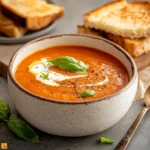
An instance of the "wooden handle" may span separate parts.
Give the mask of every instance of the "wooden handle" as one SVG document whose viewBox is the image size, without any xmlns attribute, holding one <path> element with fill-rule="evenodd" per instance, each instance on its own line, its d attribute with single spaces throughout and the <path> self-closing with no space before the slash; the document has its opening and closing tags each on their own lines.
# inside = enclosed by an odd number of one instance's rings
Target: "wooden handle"
<svg viewBox="0 0 150 150">
<path fill-rule="evenodd" d="M 7 74 L 8 66 L 2 62 L 0 60 L 0 76 L 3 76 L 6 80 L 7 78 Z"/>
<path fill-rule="evenodd" d="M 150 65 L 150 51 L 149 53 L 142 55 L 136 58 L 134 58 L 134 60 L 136 64 L 138 72 Z"/>
<path fill-rule="evenodd" d="M 149 108 L 148 107 L 144 107 L 137 117 L 132 125 L 122 139 L 119 143 L 114 150 L 125 150 L 127 147 L 133 135 L 141 121 L 144 116 Z"/>
</svg>

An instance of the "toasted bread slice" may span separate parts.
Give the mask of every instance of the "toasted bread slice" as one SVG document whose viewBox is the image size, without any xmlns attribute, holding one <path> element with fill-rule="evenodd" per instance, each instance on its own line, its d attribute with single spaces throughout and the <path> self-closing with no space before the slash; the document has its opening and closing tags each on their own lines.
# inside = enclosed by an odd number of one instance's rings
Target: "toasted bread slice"
<svg viewBox="0 0 150 150">
<path fill-rule="evenodd" d="M 0 13 L 0 33 L 4 34 L 5 35 L 10 37 L 14 37 L 18 38 L 22 36 L 23 36 L 26 31 L 26 29 L 21 27 L 22 26 L 17 25 L 10 19 L 2 15 L 1 10 Z"/>
<path fill-rule="evenodd" d="M 86 28 L 83 26 L 78 26 L 78 33 L 94 35 L 95 36 L 102 36 L 110 40 L 124 48 L 132 57 L 137 57 L 141 55 L 150 51 L 150 37 L 145 38 L 135 39 L 124 38 L 120 36 L 118 36 L 108 33 L 96 30 Z"/>
<path fill-rule="evenodd" d="M 13 18 L 14 21 L 17 22 L 27 29 L 30 30 L 38 30 L 43 28 L 50 24 L 57 19 L 62 16 L 64 12 L 64 8 L 52 4 L 48 4 L 46 1 L 42 0 L 1 0 L 2 12 L 10 18 Z"/>
<path fill-rule="evenodd" d="M 101 30 L 116 35 L 132 39 L 135 39 L 145 37 L 149 37 L 150 35 L 150 3 L 146 2 L 136 2 L 128 3 L 124 0 L 117 0 L 115 1 L 110 3 L 96 9 L 84 15 L 84 23 L 85 27 L 89 28 L 93 28 L 97 30 Z"/>
</svg>

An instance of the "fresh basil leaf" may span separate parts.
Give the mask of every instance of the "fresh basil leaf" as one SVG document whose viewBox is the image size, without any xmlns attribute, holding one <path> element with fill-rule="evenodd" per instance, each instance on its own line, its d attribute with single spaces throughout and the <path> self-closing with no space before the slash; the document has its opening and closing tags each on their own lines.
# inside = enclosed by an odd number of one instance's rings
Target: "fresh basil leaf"
<svg viewBox="0 0 150 150">
<path fill-rule="evenodd" d="M 8 126 L 15 135 L 29 142 L 34 143 L 39 143 L 39 138 L 38 136 L 28 124 L 24 121 L 19 118 L 15 115 L 12 115 L 7 122 Z"/>
<path fill-rule="evenodd" d="M 77 72 L 86 72 L 88 70 L 88 66 L 84 63 L 85 62 L 79 61 L 69 56 L 61 56 L 63 57 L 58 57 L 58 58 L 51 60 L 49 60 L 47 61 L 58 67 L 65 70 Z"/>
<path fill-rule="evenodd" d="M 47 73 L 42 73 L 41 71 L 41 74 L 42 78 L 48 80 L 49 76 L 49 74 Z"/>
<path fill-rule="evenodd" d="M 95 94 L 95 90 L 86 90 L 80 94 L 80 97 L 84 97 L 93 96 Z"/>
<path fill-rule="evenodd" d="M 100 140 L 101 143 L 106 144 L 113 144 L 115 142 L 113 140 L 103 137 L 101 137 Z"/>
<path fill-rule="evenodd" d="M 10 108 L 8 104 L 3 100 L 0 100 L 0 120 L 3 120 L 1 121 L 6 120 L 9 118 L 10 111 Z"/>
</svg>

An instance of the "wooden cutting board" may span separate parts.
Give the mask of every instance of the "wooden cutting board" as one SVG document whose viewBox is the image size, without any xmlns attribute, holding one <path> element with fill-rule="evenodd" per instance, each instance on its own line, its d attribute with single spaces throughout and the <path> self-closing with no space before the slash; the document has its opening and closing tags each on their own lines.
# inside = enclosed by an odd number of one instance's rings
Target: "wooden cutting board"
<svg viewBox="0 0 150 150">
<path fill-rule="evenodd" d="M 150 52 L 148 53 L 143 55 L 137 58 L 134 58 L 135 62 L 137 66 L 138 72 L 150 65 Z M 7 72 L 8 66 L 4 64 L 4 63 L 0 61 L 0 76 L 4 76 L 2 77 L 7 78 Z"/>
</svg>

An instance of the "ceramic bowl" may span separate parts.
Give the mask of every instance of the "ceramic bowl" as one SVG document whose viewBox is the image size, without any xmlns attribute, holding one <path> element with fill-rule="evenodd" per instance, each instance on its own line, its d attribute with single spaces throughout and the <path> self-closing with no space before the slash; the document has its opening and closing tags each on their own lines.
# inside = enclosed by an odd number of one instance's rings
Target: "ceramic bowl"
<svg viewBox="0 0 150 150">
<path fill-rule="evenodd" d="M 121 47 L 105 39 L 101 38 L 84 35 L 70 34 L 63 34 L 65 35 L 48 36 L 37 39 L 27 44 L 21 48 L 15 53 L 10 62 L 8 74 L 8 82 L 10 95 L 18 112 L 22 115 L 25 120 L 35 127 L 45 132 L 56 135 L 65 136 L 85 136 L 95 134 L 109 128 L 118 122 L 126 113 L 130 107 L 136 94 L 138 78 L 136 66 L 133 60 L 128 53 L 124 51 Z M 51 46 L 60 45 L 67 45 L 77 45 L 95 48 L 106 52 L 114 56 L 123 63 L 127 70 L 129 74 L 130 80 L 128 84 L 122 89 L 113 94 L 100 99 L 97 99 L 84 102 L 70 102 L 56 101 L 51 99 L 47 99 L 31 93 L 22 87 L 16 80 L 14 75 L 16 68 L 21 61 L 26 57 L 31 54 L 37 51 Z"/>
</svg>

